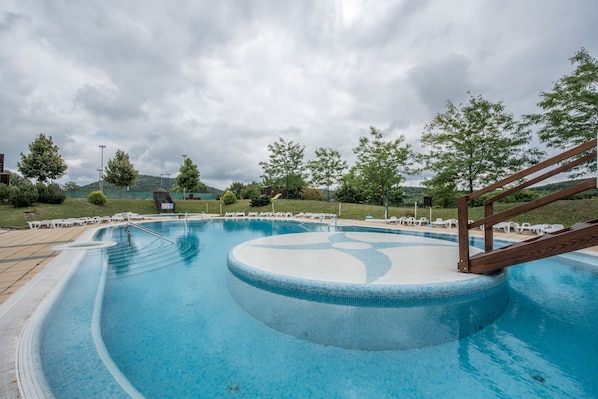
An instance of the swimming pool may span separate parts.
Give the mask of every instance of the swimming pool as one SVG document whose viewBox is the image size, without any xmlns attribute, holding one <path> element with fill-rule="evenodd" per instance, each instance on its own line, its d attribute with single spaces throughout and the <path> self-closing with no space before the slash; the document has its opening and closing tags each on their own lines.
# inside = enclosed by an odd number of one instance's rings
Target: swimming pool
<svg viewBox="0 0 598 399">
<path fill-rule="evenodd" d="M 126 246 L 127 238 L 122 226 L 100 230 L 95 239 L 117 241 L 119 245 L 112 248 L 88 251 L 44 319 L 40 335 L 40 360 L 47 386 L 57 398 L 129 397 L 166 398 L 228 397 L 249 398 L 276 397 L 302 398 L 489 397 L 598 397 L 598 350 L 598 310 L 593 293 L 598 292 L 598 260 L 594 257 L 574 254 L 512 267 L 509 272 L 509 302 L 502 315 L 493 323 L 468 337 L 434 346 L 415 349 L 387 351 L 362 351 L 322 345 L 278 332 L 253 318 L 238 305 L 229 293 L 226 257 L 231 248 L 245 241 L 270 235 L 322 229 L 318 224 L 248 220 L 233 220 L 156 222 L 147 225 L 176 241 L 174 245 L 142 232 L 133 232 L 132 247 Z M 347 231 L 361 230 L 354 227 L 341 227 Z"/>
</svg>

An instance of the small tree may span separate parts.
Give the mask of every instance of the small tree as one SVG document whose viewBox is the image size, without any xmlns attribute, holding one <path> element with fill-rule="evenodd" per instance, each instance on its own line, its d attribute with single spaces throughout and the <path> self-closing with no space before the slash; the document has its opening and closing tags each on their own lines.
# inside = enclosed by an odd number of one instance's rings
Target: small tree
<svg viewBox="0 0 598 399">
<path fill-rule="evenodd" d="M 286 199 L 299 196 L 300 190 L 304 184 L 303 173 L 303 165 L 304 147 L 291 141 L 287 143 L 283 138 L 279 138 L 278 142 L 268 145 L 268 150 L 270 151 L 269 162 L 260 162 L 264 172 L 262 176 L 266 184 L 278 188 L 284 188 L 285 196 Z"/>
<path fill-rule="evenodd" d="M 330 199 L 330 187 L 338 183 L 347 167 L 347 163 L 343 160 L 341 158 L 340 152 L 331 148 L 318 148 L 315 152 L 316 158 L 308 163 L 307 166 L 311 173 L 312 179 L 312 183 L 318 186 L 322 186 L 326 187 L 328 202 Z"/>
<path fill-rule="evenodd" d="M 456 106 L 451 101 L 447 101 L 447 111 L 437 115 L 431 123 L 427 125 L 421 139 L 423 146 L 429 148 L 429 153 L 421 155 L 426 171 L 432 171 L 437 175 L 426 184 L 430 189 L 445 192 L 452 187 L 464 189 L 472 193 L 476 187 L 491 183 L 518 171 L 523 167 L 537 162 L 541 153 L 537 150 L 528 147 L 531 137 L 531 132 L 523 124 L 516 121 L 512 114 L 506 112 L 502 102 L 494 103 L 479 97 L 470 97 L 468 104 Z"/>
<path fill-rule="evenodd" d="M 108 161 L 106 169 L 105 181 L 115 185 L 121 189 L 121 200 L 123 195 L 122 192 L 123 188 L 132 185 L 138 176 L 138 171 L 134 169 L 134 166 L 130 163 L 128 154 L 119 149 L 113 158 Z"/>
<path fill-rule="evenodd" d="M 354 169 L 355 176 L 362 179 L 369 203 L 382 204 L 386 189 L 391 190 L 399 186 L 404 179 L 403 174 L 407 173 L 407 169 L 409 164 L 411 153 L 411 149 L 409 145 L 403 145 L 405 138 L 401 135 L 398 139 L 385 141 L 381 132 L 373 127 L 370 127 L 370 137 L 360 137 L 359 146 L 353 149 L 357 159 Z"/>
<path fill-rule="evenodd" d="M 237 200 L 237 198 L 235 194 L 231 191 L 227 191 L 223 194 L 222 199 L 222 200 L 225 205 L 229 205 L 235 203 Z"/>
<path fill-rule="evenodd" d="M 25 155 L 21 153 L 21 160 L 17 165 L 19 171 L 27 178 L 33 178 L 42 183 L 59 178 L 64 175 L 68 167 L 58 152 L 59 148 L 53 143 L 52 136 L 47 136 L 41 132 L 33 142 L 29 144 L 29 154 Z"/>
<path fill-rule="evenodd" d="M 106 204 L 107 202 L 107 197 L 100 191 L 94 191 L 89 194 L 87 199 L 90 204 L 98 206 L 102 206 Z"/>
<path fill-rule="evenodd" d="M 200 173 L 197 166 L 193 162 L 190 157 L 186 157 L 184 161 L 179 170 L 179 174 L 176 178 L 176 182 L 178 186 L 190 192 L 195 190 L 200 191 L 205 185 L 200 184 Z"/>
</svg>

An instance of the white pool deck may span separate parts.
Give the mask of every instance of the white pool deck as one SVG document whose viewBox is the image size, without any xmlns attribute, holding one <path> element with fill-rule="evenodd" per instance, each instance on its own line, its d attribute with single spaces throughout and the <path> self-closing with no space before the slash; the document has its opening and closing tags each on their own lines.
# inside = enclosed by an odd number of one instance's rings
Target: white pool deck
<svg viewBox="0 0 598 399">
<path fill-rule="evenodd" d="M 287 276 L 342 283 L 401 284 L 424 284 L 477 278 L 475 275 L 457 273 L 456 268 L 456 245 L 434 250 L 409 236 L 392 235 L 392 242 L 387 242 L 375 234 L 348 233 L 343 237 L 337 237 L 331 241 L 326 235 L 305 237 L 308 242 L 303 242 L 295 236 L 290 244 L 283 238 L 274 238 L 263 247 L 242 248 L 243 257 L 248 263 L 262 267 L 264 271 L 287 274 Z M 0 399 L 12 399 L 21 398 L 17 382 L 15 362 L 18 340 L 26 323 L 46 296 L 50 294 L 79 259 L 81 251 L 59 251 L 54 249 L 57 245 L 88 239 L 97 227 L 82 226 L 62 229 L 0 231 L 0 280 L 2 292 L 0 298 Z M 388 225 L 370 222 L 342 220 L 337 224 L 438 232 L 456 234 L 456 229 Z M 368 268 L 359 252 L 372 255 L 372 251 L 390 262 L 388 270 L 376 271 L 368 277 Z M 530 238 L 515 234 L 494 233 L 496 239 L 517 240 Z M 305 244 L 310 250 L 293 253 L 293 249 L 279 247 Z M 342 271 L 329 269 L 321 266 L 332 264 L 342 265 Z M 408 237 L 408 245 L 393 245 L 400 241 L 397 237 Z M 314 245 L 319 246 L 326 247 L 314 251 Z M 592 251 L 598 250 L 595 246 Z"/>
</svg>

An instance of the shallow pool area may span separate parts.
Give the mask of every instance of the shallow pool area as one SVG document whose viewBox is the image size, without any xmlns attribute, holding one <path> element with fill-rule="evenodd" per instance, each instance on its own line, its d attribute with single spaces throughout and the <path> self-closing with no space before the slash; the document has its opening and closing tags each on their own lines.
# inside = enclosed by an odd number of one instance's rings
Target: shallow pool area
<svg viewBox="0 0 598 399">
<path fill-rule="evenodd" d="M 357 299 L 320 301 L 245 282 L 229 270 L 227 259 L 232 249 L 244 243 L 276 235 L 312 232 L 331 234 L 326 225 L 266 220 L 212 220 L 150 222 L 145 225 L 173 240 L 175 245 L 140 231 L 133 231 L 130 247 L 123 226 L 100 229 L 93 240 L 117 242 L 117 246 L 87 250 L 60 294 L 53 298 L 34 338 L 39 351 L 37 384 L 57 398 L 118 398 L 135 397 L 158 398 L 253 398 L 276 397 L 294 398 L 513 397 L 598 397 L 598 309 L 594 294 L 598 289 L 598 257 L 573 254 L 511 267 L 505 280 L 504 303 L 496 308 L 496 317 L 468 333 L 440 343 L 395 350 L 361 350 L 320 343 L 276 328 L 274 318 L 294 331 L 303 331 L 308 320 L 332 337 L 338 336 L 339 320 L 352 319 L 366 331 L 363 337 L 380 338 L 376 325 L 395 317 L 419 326 L 424 319 L 437 326 L 450 318 L 452 310 L 440 309 L 424 317 L 406 313 L 369 312 L 365 323 L 358 313 L 371 308 L 390 308 L 379 298 L 367 303 Z M 276 304 L 277 310 L 260 319 L 241 305 L 239 296 L 257 301 L 251 306 L 264 310 L 263 304 Z M 387 236 L 426 237 L 454 242 L 454 235 L 392 231 Z M 337 227 L 331 233 L 346 234 L 381 231 L 357 227 Z M 419 336 L 434 335 L 430 326 L 412 335 Z M 389 272 L 374 271 L 381 274 L 363 284 L 373 284 Z M 243 292 L 233 290 L 242 282 Z"/>
</svg>

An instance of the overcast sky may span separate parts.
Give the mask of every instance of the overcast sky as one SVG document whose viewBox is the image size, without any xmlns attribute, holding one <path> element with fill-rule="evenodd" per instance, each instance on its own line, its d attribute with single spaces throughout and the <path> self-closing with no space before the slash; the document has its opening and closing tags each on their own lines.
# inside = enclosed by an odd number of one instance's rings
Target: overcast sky
<svg viewBox="0 0 598 399">
<path fill-rule="evenodd" d="M 402 135 L 417 149 L 422 129 L 436 114 L 444 112 L 447 98 L 457 104 L 468 101 L 468 92 L 494 102 L 503 101 L 508 111 L 517 116 L 538 111 L 539 92 L 551 90 L 555 81 L 574 70 L 568 59 L 584 46 L 594 58 L 598 57 L 598 0 L 469 0 L 335 1 L 265 0 L 261 1 L 41 0 L 3 0 L 0 5 L 0 153 L 5 153 L 5 167 L 12 171 L 38 133 L 51 135 L 69 169 L 60 182 L 73 181 L 81 185 L 96 181 L 101 163 L 100 145 L 105 145 L 104 164 L 121 148 L 141 174 L 176 176 L 185 154 L 199 167 L 202 182 L 224 190 L 232 181 L 259 181 L 262 171 L 259 162 L 268 160 L 267 145 L 283 138 L 305 146 L 305 161 L 312 159 L 316 147 L 336 148 L 351 165 L 354 161 L 353 149 L 372 126 L 382 130 L 390 140 Z"/>
</svg>

